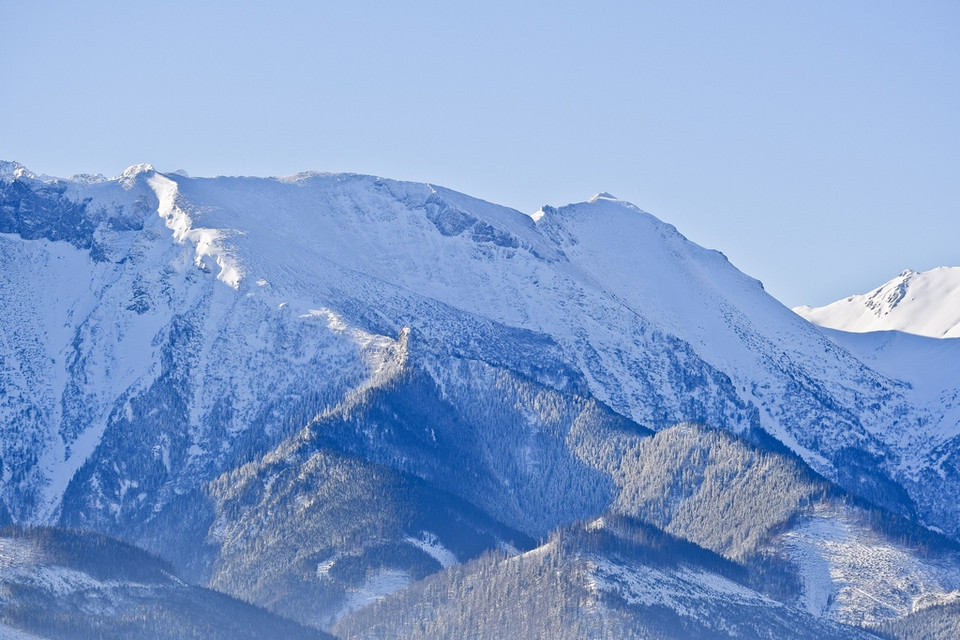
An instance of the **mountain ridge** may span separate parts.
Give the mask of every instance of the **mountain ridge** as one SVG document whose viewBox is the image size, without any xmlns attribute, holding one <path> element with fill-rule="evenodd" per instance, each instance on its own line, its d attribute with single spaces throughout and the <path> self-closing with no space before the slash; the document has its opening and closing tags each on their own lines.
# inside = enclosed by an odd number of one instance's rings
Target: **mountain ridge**
<svg viewBox="0 0 960 640">
<path fill-rule="evenodd" d="M 924 454 L 891 437 L 885 423 L 896 423 L 904 391 L 849 358 L 762 291 L 759 283 L 735 270 L 719 252 L 704 250 L 638 207 L 606 198 L 549 210 L 536 222 L 525 214 L 440 188 L 358 175 L 314 174 L 291 181 L 257 178 L 188 178 L 137 164 L 116 180 L 92 185 L 66 181 L 12 180 L 8 190 L 32 184 L 37 198 L 55 198 L 51 214 L 60 214 L 58 207 L 81 207 L 72 214 L 88 221 L 71 240 L 91 247 L 101 270 L 134 248 L 139 259 L 188 251 L 189 263 L 174 257 L 157 283 L 183 301 L 250 310 L 249 304 L 272 306 L 296 324 L 313 309 L 328 307 L 372 333 L 394 334 L 406 325 L 428 341 L 455 345 L 463 337 L 414 312 L 471 317 L 539 334 L 568 354 L 562 367 L 575 372 L 599 400 L 644 425 L 657 428 L 688 419 L 723 424 L 737 433 L 760 426 L 830 476 L 833 456 L 852 439 L 884 454 L 893 469 Z M 809 411 L 819 412 L 829 439 L 817 438 L 782 410 L 783 398 L 794 396 Z M 679 357 L 704 368 L 680 397 L 685 382 L 656 374 L 677 369 Z M 237 293 L 232 296 L 204 285 L 204 271 L 221 279 Z M 48 205 L 43 199 L 13 220 L 21 225 L 36 223 L 33 213 Z M 880 412 L 836 412 L 835 407 L 874 404 Z M 469 351 L 488 359 L 498 351 L 476 343 Z M 920 424 L 933 420 L 922 406 L 916 410 Z M 152 285 L 130 283 L 149 293 L 138 298 L 146 302 Z M 784 383 L 783 366 L 798 383 Z M 145 273 L 127 276 L 146 283 Z M 826 360 L 810 353 L 831 352 Z M 371 314 L 371 297 L 380 308 Z M 172 283 L 182 277 L 188 288 Z"/>
<path fill-rule="evenodd" d="M 303 173 L 283 178 L 194 178 L 137 164 L 113 180 L 42 179 L 15 168 L 0 178 L 0 510 L 16 523 L 56 524 L 100 532 L 160 555 L 188 579 L 252 601 L 305 624 L 328 629 L 364 603 L 414 588 L 423 578 L 491 552 L 515 554 L 576 523 L 629 514 L 727 555 L 762 584 L 797 557 L 804 568 L 862 529 L 861 516 L 839 509 L 803 510 L 831 482 L 866 505 L 858 512 L 939 529 L 954 541 L 960 539 L 960 412 L 943 403 L 951 388 L 907 372 L 805 321 L 765 293 L 760 282 L 738 271 L 721 253 L 692 244 L 675 227 L 608 194 L 530 215 L 433 185 L 350 174 Z M 619 568 L 591 555 L 586 565 L 591 603 L 627 584 L 622 606 L 682 607 L 681 600 L 647 598 L 640 568 Z M 782 598 L 790 600 L 791 579 L 811 590 L 803 605 L 817 619 L 834 614 L 819 597 L 842 592 L 844 622 L 883 617 L 822 572 L 791 578 L 786 571 Z M 753 506 L 776 502 L 761 478 L 787 478 L 776 487 L 790 487 L 800 467 L 819 477 L 766 522 Z M 738 533 L 721 523 L 707 534 L 690 524 L 711 508 L 740 510 L 757 520 Z M 645 458 L 676 454 L 694 466 L 658 474 Z M 704 573 L 718 602 L 740 591 Z M 913 553 L 878 543 L 851 553 Z M 661 580 L 677 590 L 691 581 L 680 574 Z M 719 491 L 716 478 L 726 478 L 741 492 Z M 750 594 L 750 607 L 780 607 Z M 754 446 L 795 456 L 795 460 L 756 452 Z M 897 586 L 886 573 L 878 590 Z M 920 560 L 915 576 L 933 575 Z"/>
</svg>

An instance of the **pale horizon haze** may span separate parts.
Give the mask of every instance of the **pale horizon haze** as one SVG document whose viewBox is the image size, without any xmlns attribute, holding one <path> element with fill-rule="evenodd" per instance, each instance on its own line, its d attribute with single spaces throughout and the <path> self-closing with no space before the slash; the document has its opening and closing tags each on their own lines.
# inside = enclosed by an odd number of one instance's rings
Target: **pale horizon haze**
<svg viewBox="0 0 960 640">
<path fill-rule="evenodd" d="M 355 172 L 438 184 L 532 214 L 543 204 L 564 205 L 605 190 L 660 217 L 697 243 L 720 250 L 786 305 L 820 305 L 874 288 L 907 268 L 922 270 L 960 263 L 960 5 L 953 1 L 731 2 L 306 2 L 108 2 L 0 2 L 0 159 L 18 161 L 37 173 L 66 177 L 79 172 L 116 175 L 132 164 L 149 162 L 162 171 L 186 170 L 190 175 L 284 175 L 306 170 Z"/>
</svg>

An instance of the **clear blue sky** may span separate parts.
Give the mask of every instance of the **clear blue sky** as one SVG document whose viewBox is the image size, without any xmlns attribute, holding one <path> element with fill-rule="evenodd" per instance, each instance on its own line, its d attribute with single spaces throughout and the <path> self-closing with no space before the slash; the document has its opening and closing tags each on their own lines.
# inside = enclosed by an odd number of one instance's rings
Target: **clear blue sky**
<svg viewBox="0 0 960 640">
<path fill-rule="evenodd" d="M 693 241 L 720 250 L 786 304 L 821 303 L 870 289 L 908 267 L 921 270 L 960 261 L 960 2 L 903 0 L 582 2 L 368 2 L 273 1 L 269 2 L 0 2 L 0 159 L 17 160 L 37 172 L 65 176 L 80 172 L 117 174 L 130 164 L 149 161 L 162 171 L 184 169 L 193 175 L 279 175 L 308 169 L 357 172 L 436 183 L 531 213 L 544 203 L 560 205 L 606 190 L 671 222 Z"/>
</svg>

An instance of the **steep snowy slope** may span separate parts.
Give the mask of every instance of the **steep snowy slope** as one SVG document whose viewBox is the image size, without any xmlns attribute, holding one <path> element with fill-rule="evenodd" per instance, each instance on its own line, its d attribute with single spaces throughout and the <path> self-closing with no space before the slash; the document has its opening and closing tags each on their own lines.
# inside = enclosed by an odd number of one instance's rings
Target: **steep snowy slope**
<svg viewBox="0 0 960 640">
<path fill-rule="evenodd" d="M 932 418 L 927 434 L 936 434 L 939 430 L 946 438 L 955 437 L 955 425 L 960 423 L 960 338 L 931 338 L 898 331 L 884 331 L 857 333 L 822 328 L 823 333 L 834 342 L 856 356 L 867 365 L 893 379 L 901 380 L 911 385 L 907 394 L 914 406 L 929 407 Z M 921 460 L 910 467 L 914 469 L 937 468 L 936 462 L 929 460 Z M 921 437 L 920 433 L 913 433 L 911 437 Z"/>
<path fill-rule="evenodd" d="M 446 390 L 462 384 L 454 362 L 480 361 L 524 375 L 556 389 L 590 395 L 646 427 L 658 429 L 689 419 L 741 432 L 762 430 L 775 436 L 828 476 L 837 477 L 837 465 L 873 478 L 878 488 L 957 435 L 957 425 L 942 424 L 929 408 L 911 406 L 904 385 L 872 371 L 764 293 L 760 284 L 735 270 L 720 253 L 699 248 L 650 215 L 608 196 L 558 209 L 545 207 L 534 218 L 439 188 L 352 175 L 303 174 L 284 179 L 227 178 L 197 179 L 161 174 L 142 164 L 114 180 L 41 181 L 23 173 L 2 182 L 0 229 L 4 234 L 2 290 L 4 421 L 18 436 L 3 438 L 4 500 L 17 519 L 44 521 L 60 510 L 64 523 L 120 530 L 153 517 L 173 498 L 269 448 L 374 374 L 377 364 L 363 353 L 375 342 L 409 329 L 410 356 Z M 929 520 L 954 533 L 958 529 L 953 507 L 924 509 Z M 886 490 L 867 496 L 909 514 L 914 506 Z"/>
<path fill-rule="evenodd" d="M 210 466 L 228 465 L 238 447 L 248 446 L 242 435 L 255 426 L 257 439 L 282 437 L 368 375 L 358 346 L 278 308 L 237 295 L 196 268 L 207 255 L 189 240 L 180 246 L 158 213 L 158 198 L 143 176 L 154 172 L 137 166 L 116 181 L 91 184 L 39 182 L 25 178 L 1 185 L 0 230 L 17 234 L 0 236 L 0 300 L 3 306 L 0 381 L 6 394 L 0 404 L 4 473 L 3 498 L 17 520 L 48 522 L 55 518 L 69 481 L 84 478 L 96 484 L 96 509 L 115 520 L 143 517 L 168 495 L 185 491 L 210 474 Z M 303 373 L 329 366 L 335 367 L 335 376 Z M 108 456 L 99 472 L 92 465 Z"/>
<path fill-rule="evenodd" d="M 952 495 L 960 486 L 960 438 L 955 427 L 960 421 L 960 294 L 960 267 L 941 267 L 924 273 L 908 271 L 868 294 L 856 295 L 820 308 L 800 307 L 793 310 L 820 327 L 824 335 L 874 370 L 892 379 L 905 382 L 909 387 L 905 394 L 911 406 L 925 409 L 930 418 L 925 429 L 904 431 L 904 437 L 915 440 L 912 447 L 919 455 L 901 460 L 903 483 L 912 487 L 918 502 L 927 503 L 925 510 L 942 510 L 923 487 L 942 485 L 940 490 Z M 930 521 L 944 523 L 946 518 L 933 516 Z"/>
<path fill-rule="evenodd" d="M 854 295 L 822 307 L 799 306 L 793 310 L 818 326 L 857 333 L 892 330 L 935 338 L 960 337 L 960 267 L 941 267 L 925 272 L 906 270 L 893 279 L 867 294 Z"/>
</svg>

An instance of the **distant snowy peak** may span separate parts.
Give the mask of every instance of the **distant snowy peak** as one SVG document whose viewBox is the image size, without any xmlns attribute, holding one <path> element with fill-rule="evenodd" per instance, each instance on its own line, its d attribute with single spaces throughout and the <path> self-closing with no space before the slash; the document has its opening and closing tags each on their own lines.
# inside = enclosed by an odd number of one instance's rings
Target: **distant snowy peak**
<svg viewBox="0 0 960 640">
<path fill-rule="evenodd" d="M 929 337 L 942 338 L 960 337 L 960 267 L 939 267 L 925 272 L 905 271 L 880 287 L 868 293 L 849 297 L 822 307 L 799 306 L 793 310 L 812 323 L 828 328 L 857 333 L 892 330 Z"/>
<path fill-rule="evenodd" d="M 44 174 L 40 175 L 36 174 L 18 162 L 0 160 L 0 180 L 36 180 L 42 182 L 68 182 L 80 185 L 91 185 L 109 181 L 106 177 L 101 174 L 82 173 L 73 175 L 66 179 Z M 146 164 L 140 164 L 128 168 L 121 175 L 111 179 L 117 181 L 127 178 L 135 177 L 140 172 L 146 169 L 153 170 L 153 166 Z"/>
<path fill-rule="evenodd" d="M 0 160 L 0 178 L 13 179 L 17 179 L 24 177 L 34 178 L 36 176 L 25 167 L 19 163 L 14 161 L 13 162 Z"/>
</svg>

